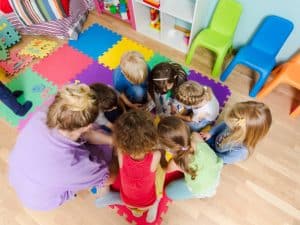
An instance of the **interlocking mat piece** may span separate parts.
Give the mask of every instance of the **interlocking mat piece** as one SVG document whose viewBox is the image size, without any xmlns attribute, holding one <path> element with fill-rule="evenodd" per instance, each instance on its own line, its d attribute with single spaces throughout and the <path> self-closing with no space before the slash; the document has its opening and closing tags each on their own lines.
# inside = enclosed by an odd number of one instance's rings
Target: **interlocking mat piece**
<svg viewBox="0 0 300 225">
<path fill-rule="evenodd" d="M 126 220 L 130 223 L 134 223 L 137 225 L 158 225 L 162 223 L 162 215 L 166 213 L 168 209 L 168 204 L 172 201 L 169 199 L 164 195 L 160 201 L 159 205 L 158 210 L 157 216 L 155 221 L 151 223 L 146 222 L 146 220 L 147 212 L 146 212 L 140 217 L 135 217 L 132 213 L 126 206 L 121 205 L 117 205 L 109 206 L 113 209 L 117 210 L 117 213 L 122 216 L 126 218 Z"/>
<path fill-rule="evenodd" d="M 10 56 L 8 60 L 4 61 L 0 61 L 0 67 L 1 67 L 6 71 L 8 75 L 12 75 L 16 73 L 22 69 L 27 65 L 32 62 L 33 58 L 34 57 L 28 56 L 23 56 L 19 55 L 19 49 L 15 49 L 10 52 Z"/>
<path fill-rule="evenodd" d="M 95 61 L 90 65 L 90 66 L 75 77 L 72 81 L 73 83 L 75 80 L 79 80 L 82 83 L 90 84 L 95 83 L 104 83 L 109 85 L 113 85 L 112 76 L 112 70 L 109 69 L 104 66 L 99 64 Z"/>
<path fill-rule="evenodd" d="M 8 51 L 6 47 L 5 47 L 3 42 L 0 41 L 0 60 L 6 60 L 8 57 Z"/>
<path fill-rule="evenodd" d="M 46 56 L 52 51 L 53 51 L 56 46 L 57 46 L 57 42 L 43 39 L 33 39 L 32 41 L 21 50 L 20 55 L 28 55 L 34 57 L 40 58 L 44 58 Z"/>
<path fill-rule="evenodd" d="M 7 48 L 8 48 L 20 41 L 20 36 L 13 26 L 4 16 L 0 16 L 0 41 L 5 44 L 3 45 Z"/>
<path fill-rule="evenodd" d="M 47 57 L 43 59 L 38 63 L 33 66 L 33 70 L 44 77 L 48 80 L 59 86 L 66 84 L 68 81 L 74 77 L 80 72 L 89 66 L 93 61 L 92 59 L 67 45 L 63 45 L 63 46 L 59 48 L 54 52 Z"/>
<path fill-rule="evenodd" d="M 109 68 L 114 69 L 118 67 L 120 63 L 120 60 L 122 56 L 125 52 L 132 51 L 136 51 L 143 55 L 146 61 L 147 61 L 153 56 L 154 52 L 150 49 L 145 47 L 140 44 L 129 39 L 125 37 L 123 37 L 121 41 L 120 41 L 101 56 L 99 58 L 99 63 L 103 64 Z"/>
<path fill-rule="evenodd" d="M 152 69 L 153 69 L 155 65 L 156 65 L 162 62 L 168 62 L 172 61 L 168 58 L 164 56 L 157 53 L 154 53 L 154 54 L 148 62 L 147 62 L 151 70 Z M 184 66 L 182 66 L 185 71 L 187 74 L 188 76 L 189 74 L 189 68 Z"/>
<path fill-rule="evenodd" d="M 189 80 L 193 80 L 198 82 L 203 85 L 210 87 L 218 100 L 220 105 L 220 109 L 224 107 L 224 106 L 231 94 L 231 92 L 229 88 L 221 83 L 207 77 L 193 70 L 190 70 L 190 74 L 188 77 Z"/>
<path fill-rule="evenodd" d="M 18 76 L 14 78 L 6 84 L 9 89 L 13 91 L 18 90 L 23 90 L 23 95 L 18 99 L 21 104 L 27 100 L 32 101 L 33 105 L 30 111 L 31 112 L 35 111 L 37 106 L 39 106 L 46 100 L 42 96 L 42 91 L 37 91 L 34 89 L 38 86 L 42 86 L 48 89 L 49 95 L 53 95 L 57 92 L 57 88 L 34 72 L 30 69 L 26 69 L 25 71 Z M 3 118 L 13 126 L 16 127 L 21 119 L 25 118 L 28 114 L 25 115 L 25 117 L 21 117 L 16 115 L 8 108 L 4 104 L 0 102 L 0 117 Z"/>
<path fill-rule="evenodd" d="M 121 35 L 118 34 L 98 24 L 93 24 L 93 25 L 89 27 L 89 28 L 79 35 L 79 36 L 78 40 L 71 40 L 69 41 L 69 45 L 77 49 L 83 53 L 86 54 L 91 57 L 95 60 L 98 60 L 98 57 L 101 55 L 115 44 L 121 39 Z"/>
</svg>

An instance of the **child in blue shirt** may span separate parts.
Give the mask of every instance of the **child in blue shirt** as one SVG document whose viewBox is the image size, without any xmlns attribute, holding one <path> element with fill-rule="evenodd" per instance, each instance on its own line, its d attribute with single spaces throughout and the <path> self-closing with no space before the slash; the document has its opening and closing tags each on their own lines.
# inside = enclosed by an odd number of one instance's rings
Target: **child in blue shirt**
<svg viewBox="0 0 300 225">
<path fill-rule="evenodd" d="M 113 76 L 113 84 L 115 89 L 120 93 L 120 97 L 124 103 L 128 108 L 138 108 L 144 106 L 148 101 L 148 91 L 147 93 L 148 86 L 148 76 L 149 70 L 146 62 L 141 54 L 135 51 L 131 51 L 124 54 L 121 59 L 119 67 L 115 69 Z"/>
<path fill-rule="evenodd" d="M 269 108 L 263 103 L 252 101 L 236 103 L 232 108 L 225 116 L 224 121 L 210 130 L 210 132 L 201 132 L 200 134 L 215 151 L 218 156 L 223 159 L 224 163 L 231 164 L 247 159 L 253 152 L 256 145 L 268 132 L 272 122 L 272 117 Z"/>
</svg>

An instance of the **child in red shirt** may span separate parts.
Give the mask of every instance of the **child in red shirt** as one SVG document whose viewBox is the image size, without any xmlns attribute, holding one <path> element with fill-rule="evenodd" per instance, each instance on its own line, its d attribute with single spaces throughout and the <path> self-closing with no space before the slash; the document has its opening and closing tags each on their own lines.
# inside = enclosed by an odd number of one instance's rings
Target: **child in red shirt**
<svg viewBox="0 0 300 225">
<path fill-rule="evenodd" d="M 153 151 L 157 144 L 158 138 L 156 129 L 153 123 L 153 119 L 149 113 L 139 110 L 134 110 L 124 113 L 115 123 L 113 129 L 113 136 L 114 144 L 117 148 L 121 182 L 120 193 L 114 193 L 112 192 L 102 198 L 96 199 L 96 205 L 100 207 L 106 206 L 112 204 L 120 204 L 121 200 L 128 208 L 132 209 L 132 213 L 136 216 L 142 216 L 143 212 L 148 211 L 146 219 L 148 223 L 156 220 L 157 210 L 159 203 L 159 199 L 156 193 L 155 178 L 156 180 L 156 171 L 159 165 L 161 154 L 159 151 Z"/>
</svg>

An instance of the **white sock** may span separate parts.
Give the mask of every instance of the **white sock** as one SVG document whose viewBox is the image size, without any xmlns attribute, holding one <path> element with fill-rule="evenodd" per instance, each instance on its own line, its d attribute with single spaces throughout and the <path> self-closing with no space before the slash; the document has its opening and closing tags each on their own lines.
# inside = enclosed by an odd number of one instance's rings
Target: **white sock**
<svg viewBox="0 0 300 225">
<path fill-rule="evenodd" d="M 157 216 L 158 208 L 161 198 L 158 198 L 154 203 L 149 209 L 147 213 L 146 220 L 146 222 L 151 223 L 155 221 Z"/>
</svg>

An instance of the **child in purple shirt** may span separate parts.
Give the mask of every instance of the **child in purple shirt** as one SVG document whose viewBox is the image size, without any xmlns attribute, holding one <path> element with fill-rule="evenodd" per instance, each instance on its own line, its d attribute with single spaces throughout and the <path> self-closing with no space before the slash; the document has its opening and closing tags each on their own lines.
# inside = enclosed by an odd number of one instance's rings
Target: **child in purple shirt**
<svg viewBox="0 0 300 225">
<path fill-rule="evenodd" d="M 21 132 L 9 159 L 9 179 L 12 186 L 13 186 L 22 202 L 26 207 L 37 210 L 47 210 L 55 208 L 74 196 L 77 191 L 89 188 L 93 186 L 102 186 L 108 179 L 109 175 L 108 166 L 111 156 L 111 150 L 106 146 L 92 146 L 99 148 L 98 155 L 94 155 L 89 151 L 88 146 L 85 141 L 81 138 L 83 133 L 87 133 L 86 138 L 91 144 L 101 144 L 99 140 L 102 135 L 103 144 L 110 144 L 111 139 L 103 134 L 97 135 L 98 141 L 95 143 L 88 133 L 99 113 L 97 101 L 95 94 L 87 85 L 81 84 L 74 84 L 63 87 L 56 96 L 54 101 L 50 106 L 47 112 L 41 111 L 36 113 Z M 94 132 L 91 137 L 95 136 Z"/>
</svg>

